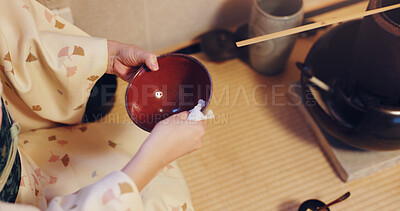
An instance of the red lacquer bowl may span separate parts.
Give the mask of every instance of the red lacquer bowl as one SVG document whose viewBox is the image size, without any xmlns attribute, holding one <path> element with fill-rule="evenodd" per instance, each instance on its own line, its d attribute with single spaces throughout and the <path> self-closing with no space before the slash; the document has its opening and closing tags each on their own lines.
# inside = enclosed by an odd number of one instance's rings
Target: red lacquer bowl
<svg viewBox="0 0 400 211">
<path fill-rule="evenodd" d="M 159 70 L 154 72 L 149 70 L 145 65 L 140 68 L 135 76 L 133 77 L 128 85 L 125 98 L 125 103 L 127 111 L 130 117 L 135 124 L 144 130 L 150 132 L 158 122 L 176 113 L 190 110 L 197 104 L 199 99 L 203 99 L 206 104 L 203 110 L 206 108 L 210 101 L 212 93 L 212 81 L 208 71 L 197 59 L 186 55 L 173 53 L 174 54 L 166 54 L 158 57 Z"/>
</svg>

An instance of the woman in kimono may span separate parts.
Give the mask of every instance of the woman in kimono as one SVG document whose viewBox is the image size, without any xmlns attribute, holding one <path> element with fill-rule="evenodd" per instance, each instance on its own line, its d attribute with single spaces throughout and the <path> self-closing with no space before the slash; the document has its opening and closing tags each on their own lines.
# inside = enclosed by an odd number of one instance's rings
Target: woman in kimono
<svg viewBox="0 0 400 211">
<path fill-rule="evenodd" d="M 201 147 L 201 138 L 205 131 L 205 123 L 186 120 L 187 112 L 180 113 L 158 123 L 149 136 L 134 129 L 133 124 L 113 124 L 95 123 L 79 125 L 85 110 L 85 106 L 92 87 L 104 73 L 114 74 L 128 81 L 134 74 L 133 68 L 145 64 L 153 71 L 158 71 L 158 66 L 156 56 L 135 46 L 89 36 L 33 0 L 0 0 L 0 76 L 1 80 L 0 93 L 2 97 L 1 109 L 0 172 L 0 210 L 172 210 L 193 210 L 188 189 L 175 160 Z"/>
</svg>

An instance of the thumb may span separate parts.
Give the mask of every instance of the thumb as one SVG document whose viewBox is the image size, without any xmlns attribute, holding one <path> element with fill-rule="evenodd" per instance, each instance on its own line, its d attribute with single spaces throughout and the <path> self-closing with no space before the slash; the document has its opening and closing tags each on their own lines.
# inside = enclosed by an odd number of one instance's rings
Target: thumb
<svg viewBox="0 0 400 211">
<path fill-rule="evenodd" d="M 145 62 L 146 66 L 150 68 L 153 71 L 158 71 L 159 69 L 158 61 L 157 60 L 157 56 L 151 53 L 146 53 L 151 55 L 149 55 L 145 58 Z"/>
</svg>

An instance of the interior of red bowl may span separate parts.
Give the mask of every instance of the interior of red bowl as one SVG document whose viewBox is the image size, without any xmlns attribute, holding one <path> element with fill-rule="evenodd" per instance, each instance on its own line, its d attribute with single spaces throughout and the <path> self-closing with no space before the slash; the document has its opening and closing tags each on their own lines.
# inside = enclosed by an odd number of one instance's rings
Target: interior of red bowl
<svg viewBox="0 0 400 211">
<path fill-rule="evenodd" d="M 168 54 L 158 57 L 159 71 L 151 71 L 145 66 L 141 67 L 128 86 L 126 94 L 126 107 L 129 115 L 133 122 L 146 131 L 151 131 L 158 122 L 176 113 L 190 110 L 197 104 L 199 99 L 203 99 L 206 103 L 205 109 L 209 102 L 211 97 L 212 85 L 211 78 L 205 67 L 197 60 L 192 57 L 182 54 Z"/>
</svg>

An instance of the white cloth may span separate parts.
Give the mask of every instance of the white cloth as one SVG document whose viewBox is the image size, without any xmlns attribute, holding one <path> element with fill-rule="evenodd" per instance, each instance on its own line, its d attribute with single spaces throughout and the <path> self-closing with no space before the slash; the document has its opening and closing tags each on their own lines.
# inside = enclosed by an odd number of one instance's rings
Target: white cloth
<svg viewBox="0 0 400 211">
<path fill-rule="evenodd" d="M 215 117 L 213 113 L 212 110 L 208 110 L 206 114 L 203 114 L 201 111 L 201 110 L 205 105 L 205 101 L 201 99 L 200 99 L 195 107 L 188 112 L 190 112 L 188 117 L 187 119 L 189 120 L 198 121 L 210 119 L 216 118 Z"/>
</svg>

